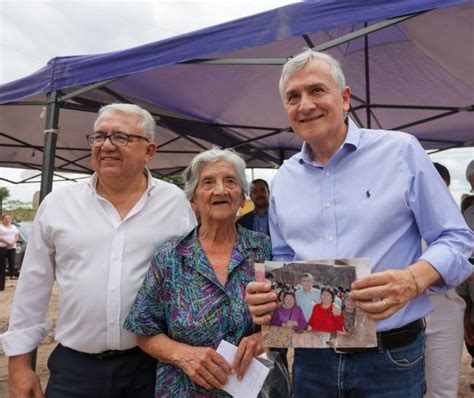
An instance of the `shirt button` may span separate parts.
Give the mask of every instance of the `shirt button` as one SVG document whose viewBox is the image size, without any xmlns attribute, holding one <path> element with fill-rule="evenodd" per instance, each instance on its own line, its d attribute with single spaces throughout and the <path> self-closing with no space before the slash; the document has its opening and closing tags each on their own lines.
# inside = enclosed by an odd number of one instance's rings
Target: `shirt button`
<svg viewBox="0 0 474 398">
<path fill-rule="evenodd" d="M 333 236 L 329 236 L 327 239 L 329 240 L 327 241 L 333 241 L 334 239 L 334 237 Z"/>
<path fill-rule="evenodd" d="M 331 174 L 330 172 L 326 172 L 326 176 L 328 177 L 332 175 Z"/>
<path fill-rule="evenodd" d="M 331 203 L 330 202 L 326 202 L 328 203 L 325 203 L 325 208 L 330 208 L 331 207 Z"/>
<path fill-rule="evenodd" d="M 223 301 L 225 305 L 229 305 L 230 303 L 230 299 L 227 297 L 225 297 Z"/>
<path fill-rule="evenodd" d="M 227 333 L 227 336 L 232 337 L 235 335 L 235 332 L 231 330 L 230 329 Z"/>
</svg>

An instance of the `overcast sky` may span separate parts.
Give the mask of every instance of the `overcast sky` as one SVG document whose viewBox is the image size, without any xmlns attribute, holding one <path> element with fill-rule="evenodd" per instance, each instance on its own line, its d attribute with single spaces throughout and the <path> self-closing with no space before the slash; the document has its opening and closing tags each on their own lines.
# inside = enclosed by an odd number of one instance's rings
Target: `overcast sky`
<svg viewBox="0 0 474 398">
<path fill-rule="evenodd" d="M 296 0 L 259 0 L 249 1 L 241 0 L 199 1 L 159 0 L 149 1 L 113 0 L 49 0 L 0 0 L 0 83 L 14 80 L 34 72 L 56 56 L 76 55 L 107 52 L 132 47 L 267 10 L 286 4 L 296 2 Z M 452 191 L 456 198 L 469 189 L 464 176 L 466 166 L 474 156 L 474 149 L 464 149 L 457 151 L 445 151 L 432 158 L 446 165 L 452 174 Z M 38 188 L 38 184 L 13 185 L 0 180 L 0 186 L 7 186 L 10 190 L 12 198 L 30 202 L 33 194 Z M 16 181 L 30 176 L 33 172 L 0 168 L 0 177 Z M 264 172 L 255 172 L 253 176 L 270 180 L 274 171 L 269 170 Z"/>
</svg>

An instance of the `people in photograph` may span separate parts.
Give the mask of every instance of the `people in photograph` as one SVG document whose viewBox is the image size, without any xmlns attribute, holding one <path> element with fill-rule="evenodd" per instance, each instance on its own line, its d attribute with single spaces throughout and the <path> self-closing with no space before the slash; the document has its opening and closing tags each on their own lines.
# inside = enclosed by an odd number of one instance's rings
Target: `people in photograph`
<svg viewBox="0 0 474 398">
<path fill-rule="evenodd" d="M 344 296 L 343 303 L 343 308 L 342 312 L 344 323 L 344 332 L 351 335 L 356 325 L 356 303 L 350 296 L 348 291 Z"/>
<path fill-rule="evenodd" d="M 295 291 L 295 295 L 297 304 L 301 307 L 306 321 L 308 321 L 311 315 L 314 305 L 320 303 L 321 295 L 321 289 L 313 287 L 314 281 L 314 276 L 310 273 L 304 273 L 301 278 L 301 288 Z"/>
<path fill-rule="evenodd" d="M 334 315 L 333 310 L 335 295 L 334 290 L 328 287 L 323 287 L 321 291 L 321 303 L 314 306 L 312 313 L 308 321 L 308 330 L 312 331 L 332 333 L 341 332 L 344 330 L 344 320 L 342 312 L 337 316 Z"/>
<path fill-rule="evenodd" d="M 244 302 L 245 286 L 255 278 L 254 263 L 269 260 L 271 256 L 270 240 L 267 235 L 248 230 L 235 222 L 238 209 L 244 205 L 248 185 L 245 175 L 245 161 L 232 150 L 211 149 L 196 156 L 184 172 L 185 192 L 200 221 L 199 225 L 186 235 L 170 240 L 158 248 L 152 258 L 150 267 L 124 325 L 125 329 L 138 335 L 138 345 L 157 360 L 155 397 L 209 397 L 228 396 L 222 389 L 232 372 L 242 378 L 253 357 L 263 353 L 261 337 Z M 239 346 L 232 363 L 228 363 L 216 350 L 222 339 Z"/>
<path fill-rule="evenodd" d="M 32 367 L 32 353 L 53 326 L 45 319 L 54 281 L 58 290 L 58 311 L 55 326 L 55 338 L 58 342 L 48 361 L 50 375 L 45 394 L 48 398 L 117 398 L 149 398 L 154 396 L 156 360 L 138 349 L 136 336 L 121 327 L 128 313 L 146 272 L 149 260 L 156 246 L 177 235 L 181 235 L 194 227 L 195 217 L 182 191 L 174 185 L 153 178 L 146 166 L 155 154 L 157 145 L 154 141 L 155 122 L 151 114 L 138 106 L 129 104 L 110 104 L 100 109 L 91 134 L 86 137 L 91 149 L 91 162 L 95 172 L 87 182 L 56 188 L 43 200 L 36 214 L 15 293 L 7 332 L 2 337 L 3 349 L 9 360 L 9 376 L 10 394 L 14 397 L 44 397 L 40 382 Z"/>
<path fill-rule="evenodd" d="M 250 197 L 254 205 L 254 210 L 242 216 L 238 219 L 238 223 L 248 229 L 269 235 L 268 217 L 269 195 L 269 187 L 267 182 L 262 179 L 254 179 L 250 185 Z"/>
<path fill-rule="evenodd" d="M 460 370 L 463 346 L 463 320 L 465 304 L 464 300 L 457 294 L 456 289 L 452 288 L 440 295 L 430 289 L 427 290 L 428 295 L 434 306 L 434 311 L 426 316 L 425 349 L 425 373 L 427 388 L 427 398 L 457 397 L 458 393 Z M 451 179 L 448 169 L 440 163 L 433 163 L 448 189 Z"/>
<path fill-rule="evenodd" d="M 19 238 L 19 232 L 16 226 L 11 223 L 11 216 L 8 214 L 2 214 L 2 222 L 0 225 L 0 291 L 5 290 L 6 269 L 6 265 L 8 260 L 8 275 L 12 280 L 15 276 L 15 265 L 16 243 Z"/>
<path fill-rule="evenodd" d="M 468 260 L 474 243 L 474 234 L 467 226 L 455 202 L 434 167 L 430 158 L 413 136 L 400 132 L 360 128 L 349 117 L 351 90 L 337 61 L 329 55 L 309 49 L 293 57 L 284 65 L 280 82 L 280 91 L 292 130 L 304 141 L 301 151 L 285 162 L 273 178 L 269 211 L 274 261 L 367 257 L 371 262 L 371 274 L 352 282 L 350 295 L 356 302 L 357 307 L 376 323 L 378 346 L 373 348 L 315 349 L 305 348 L 295 349 L 293 380 L 296 398 L 312 396 L 333 396 L 344 387 L 344 394 L 368 397 L 422 397 L 425 389 L 424 366 L 424 319 L 434 308 L 425 290 L 429 287 L 440 294 L 458 285 L 474 271 Z M 256 324 L 268 323 L 276 306 L 276 296 L 268 284 L 255 282 L 248 285 L 246 299 Z M 422 253 L 421 239 L 427 242 L 428 248 Z M 338 366 L 342 360 L 346 366 Z"/>
<path fill-rule="evenodd" d="M 271 321 L 271 325 L 278 326 L 295 329 L 296 330 L 301 330 L 305 329 L 306 325 L 306 321 L 302 310 L 300 306 L 296 304 L 296 299 L 294 291 L 285 291 L 283 294 L 283 299 L 282 303 L 273 313 Z"/>
</svg>

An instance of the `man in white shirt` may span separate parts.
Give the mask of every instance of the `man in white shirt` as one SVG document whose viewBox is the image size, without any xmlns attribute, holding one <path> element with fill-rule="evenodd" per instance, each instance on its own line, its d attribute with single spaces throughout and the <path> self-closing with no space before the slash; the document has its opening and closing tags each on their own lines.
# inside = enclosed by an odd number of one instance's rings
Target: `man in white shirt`
<svg viewBox="0 0 474 398">
<path fill-rule="evenodd" d="M 154 249 L 170 238 L 186 233 L 195 226 L 195 218 L 183 193 L 175 186 L 152 178 L 145 166 L 153 157 L 157 147 L 154 141 L 155 121 L 147 111 L 135 105 L 125 104 L 112 104 L 102 108 L 94 125 L 94 132 L 86 137 L 92 148 L 91 157 L 95 173 L 89 182 L 56 189 L 45 198 L 37 212 L 14 299 L 8 330 L 2 337 L 3 348 L 9 359 L 10 390 L 13 397 L 44 397 L 38 377 L 31 368 L 31 354 L 52 327 L 45 318 L 53 282 L 57 281 L 59 306 L 56 325 L 55 338 L 59 343 L 49 359 L 50 378 L 46 390 L 47 398 L 66 397 L 102 398 L 107 397 L 154 397 L 155 361 L 137 348 L 135 336 L 121 328 L 143 278 Z"/>
</svg>

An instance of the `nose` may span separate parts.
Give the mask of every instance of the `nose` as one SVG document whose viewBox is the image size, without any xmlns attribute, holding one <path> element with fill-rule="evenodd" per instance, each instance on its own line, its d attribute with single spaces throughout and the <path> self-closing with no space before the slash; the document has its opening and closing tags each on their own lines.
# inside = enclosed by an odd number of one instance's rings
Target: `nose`
<svg viewBox="0 0 474 398">
<path fill-rule="evenodd" d="M 112 143 L 112 140 L 110 135 L 106 136 L 105 137 L 104 142 L 103 142 L 101 146 L 100 145 L 101 150 L 115 150 L 116 146 Z"/>
<path fill-rule="evenodd" d="M 301 98 L 299 106 L 299 111 L 303 113 L 306 113 L 311 111 L 315 109 L 315 105 L 314 102 L 310 96 L 305 93 L 304 92 L 301 96 Z"/>
<path fill-rule="evenodd" d="M 221 180 L 217 180 L 214 189 L 215 193 L 221 194 L 226 193 L 226 188 L 224 182 Z"/>
</svg>

